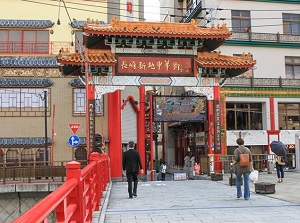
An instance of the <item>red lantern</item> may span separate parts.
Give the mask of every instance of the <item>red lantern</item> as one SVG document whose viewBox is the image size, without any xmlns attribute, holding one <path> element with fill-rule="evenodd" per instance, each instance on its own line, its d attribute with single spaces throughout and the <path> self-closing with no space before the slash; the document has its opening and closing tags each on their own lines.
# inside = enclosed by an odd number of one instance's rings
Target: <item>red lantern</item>
<svg viewBox="0 0 300 223">
<path fill-rule="evenodd" d="M 127 2 L 127 11 L 132 14 L 133 7 L 132 2 Z"/>
</svg>

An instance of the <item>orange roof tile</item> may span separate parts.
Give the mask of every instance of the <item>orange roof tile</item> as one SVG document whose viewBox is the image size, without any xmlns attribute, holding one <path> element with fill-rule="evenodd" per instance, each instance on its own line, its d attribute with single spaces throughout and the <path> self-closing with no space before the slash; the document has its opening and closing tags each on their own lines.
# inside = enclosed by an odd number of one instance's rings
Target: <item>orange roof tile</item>
<svg viewBox="0 0 300 223">
<path fill-rule="evenodd" d="M 243 53 L 241 56 L 229 56 L 221 55 L 220 52 L 199 52 L 196 57 L 196 61 L 201 67 L 206 68 L 252 68 L 256 63 L 256 61 L 255 61 L 250 53 L 246 54 Z"/>
<path fill-rule="evenodd" d="M 177 23 L 155 22 L 120 21 L 115 17 L 111 20 L 111 24 L 101 24 L 97 21 L 92 20 L 88 19 L 86 24 L 84 26 L 84 30 L 87 34 L 104 35 L 113 35 L 148 36 L 175 37 L 182 38 L 222 38 L 226 39 L 230 37 L 231 33 L 228 28 L 227 30 L 226 24 L 215 26 L 210 27 L 212 28 L 204 28 L 198 27 L 194 19 L 192 19 L 190 23 Z"/>
<path fill-rule="evenodd" d="M 100 64 L 98 65 L 105 64 L 112 64 L 116 63 L 116 60 L 114 56 L 111 52 L 110 50 L 96 50 L 88 49 L 88 62 L 93 65 L 94 64 Z M 61 49 L 61 50 L 57 57 L 59 63 L 64 64 L 69 64 L 76 65 L 80 64 L 84 62 L 84 52 L 83 54 L 77 53 L 69 53 L 68 50 Z"/>
</svg>

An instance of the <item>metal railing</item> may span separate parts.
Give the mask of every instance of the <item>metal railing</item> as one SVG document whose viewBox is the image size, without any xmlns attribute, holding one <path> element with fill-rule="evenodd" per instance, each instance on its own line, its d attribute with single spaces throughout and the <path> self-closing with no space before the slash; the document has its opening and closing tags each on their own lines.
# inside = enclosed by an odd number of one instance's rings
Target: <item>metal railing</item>
<svg viewBox="0 0 300 223">
<path fill-rule="evenodd" d="M 235 40 L 254 41 L 271 42 L 284 43 L 300 43 L 300 35 L 281 34 L 279 33 L 259 33 L 253 32 L 249 31 L 251 32 L 233 32 L 230 38 L 230 40 Z"/>
<path fill-rule="evenodd" d="M 26 41 L 28 42 L 14 41 L 0 41 L 0 55 L 1 53 L 8 54 L 44 54 L 49 55 L 53 54 L 57 55 L 62 48 L 67 49 L 72 53 L 75 52 L 75 45 L 70 42 L 60 42 L 56 41 L 44 42 L 32 42 Z"/>
<path fill-rule="evenodd" d="M 90 156 L 90 162 L 82 171 L 80 168 L 81 164 L 79 162 L 73 161 L 66 164 L 66 182 L 57 189 L 34 206 L 14 221 L 12 223 L 33 223 L 48 222 L 48 218 L 50 215 L 55 216 L 56 220 L 55 222 L 71 222 L 86 223 L 92 221 L 93 212 L 99 210 L 99 206 L 101 205 L 100 201 L 102 194 L 110 180 L 110 167 L 108 155 L 96 153 L 92 153 Z"/>
<path fill-rule="evenodd" d="M 271 169 L 274 169 L 274 154 L 252 154 L 253 162 L 254 169 L 260 171 L 271 171 Z M 209 161 L 209 165 L 221 165 L 222 167 L 222 171 L 225 173 L 230 173 L 231 168 L 231 164 L 234 159 L 234 155 L 227 155 L 225 156 L 221 156 L 220 155 L 219 160 Z M 296 154 L 294 153 L 288 153 L 287 156 L 286 169 L 295 169 L 296 159 Z"/>
<path fill-rule="evenodd" d="M 221 171 L 225 173 L 230 173 L 231 168 L 231 164 L 234 160 L 234 156 L 232 155 L 226 155 L 222 156 L 218 156 L 218 160 L 213 157 L 209 156 L 203 156 L 199 157 L 200 169 L 200 173 L 207 174 L 209 175 L 212 172 L 214 172 L 214 165 L 221 166 L 220 172 Z M 254 169 L 260 171 L 272 171 L 275 165 L 273 162 L 274 160 L 274 154 L 252 154 L 253 162 Z M 286 169 L 295 169 L 296 161 L 296 154 L 294 153 L 289 153 L 287 156 L 287 162 Z M 168 166 L 168 171 L 169 173 L 180 172 L 184 170 L 183 166 L 177 165 L 173 163 L 169 163 Z"/>
<path fill-rule="evenodd" d="M 32 183 L 36 181 L 43 180 L 48 180 L 60 182 L 64 182 L 66 175 L 66 165 L 68 161 L 54 162 L 50 165 L 48 162 L 40 161 L 33 162 L 18 162 L 0 163 L 0 183 L 7 184 L 17 183 L 21 182 Z M 81 168 L 84 168 L 86 165 L 86 161 L 77 161 L 81 163 Z"/>
</svg>

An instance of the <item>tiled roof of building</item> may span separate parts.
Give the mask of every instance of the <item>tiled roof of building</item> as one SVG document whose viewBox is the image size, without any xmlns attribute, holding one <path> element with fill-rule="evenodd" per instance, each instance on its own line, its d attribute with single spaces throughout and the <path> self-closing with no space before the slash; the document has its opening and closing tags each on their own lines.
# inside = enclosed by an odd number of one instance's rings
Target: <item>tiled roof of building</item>
<svg viewBox="0 0 300 223">
<path fill-rule="evenodd" d="M 48 87 L 52 85 L 53 83 L 54 82 L 50 79 L 46 78 L 0 78 L 0 87 Z"/>
<path fill-rule="evenodd" d="M 253 67 L 256 62 L 253 59 L 251 54 L 244 54 L 240 56 L 226 56 L 216 52 L 199 52 L 197 55 L 196 60 L 199 65 L 204 68 L 249 68 Z M 116 60 L 110 51 L 96 50 L 89 50 L 89 62 L 92 64 L 98 64 L 111 62 L 115 64 Z M 81 58 L 79 53 L 65 54 L 64 56 L 62 52 L 58 57 L 59 62 L 66 64 L 72 64 L 74 65 L 84 63 L 83 56 Z"/>
<path fill-rule="evenodd" d="M 54 24 L 55 23 L 50 20 L 10 20 L 0 19 L 0 27 L 3 28 L 13 28 L 17 27 L 32 28 L 38 29 L 49 28 L 53 26 Z"/>
<path fill-rule="evenodd" d="M 92 65 L 100 64 L 98 65 L 112 64 L 116 63 L 116 60 L 114 56 L 111 52 L 110 50 L 96 50 L 88 49 L 88 62 Z M 84 62 L 84 54 L 76 53 L 70 53 L 66 50 L 62 49 L 57 57 L 59 63 L 61 63 L 67 65 L 67 64 L 80 65 Z"/>
<path fill-rule="evenodd" d="M 71 80 L 70 79 L 69 84 L 73 87 L 83 87 L 86 85 L 78 78 L 76 78 Z"/>
<path fill-rule="evenodd" d="M 57 57 L 49 57 L 37 56 L 0 56 L 0 67 L 57 67 L 58 65 L 56 58 Z"/>
<path fill-rule="evenodd" d="M 115 17 L 111 20 L 111 24 L 100 24 L 100 22 L 88 19 L 84 27 L 84 31 L 87 33 L 105 35 L 117 35 L 144 36 L 156 36 L 167 37 L 190 38 L 218 38 L 225 39 L 230 37 L 231 33 L 227 28 L 225 24 L 219 26 L 213 26 L 210 28 L 203 28 L 199 27 L 193 18 L 190 23 L 177 23 L 155 22 L 149 22 L 127 21 L 120 21 Z"/>
<path fill-rule="evenodd" d="M 45 146 L 45 138 L 43 137 L 16 137 L 14 138 L 0 138 L 0 147 L 9 148 L 28 147 L 40 147 Z M 48 137 L 47 140 L 47 145 L 51 145 L 52 143 L 52 141 L 50 137 Z"/>
<path fill-rule="evenodd" d="M 220 52 L 199 52 L 197 55 L 196 60 L 199 65 L 204 68 L 251 68 L 255 65 L 256 61 L 255 61 L 250 53 L 246 54 L 242 54 L 241 56 L 229 56 L 221 55 Z"/>
</svg>

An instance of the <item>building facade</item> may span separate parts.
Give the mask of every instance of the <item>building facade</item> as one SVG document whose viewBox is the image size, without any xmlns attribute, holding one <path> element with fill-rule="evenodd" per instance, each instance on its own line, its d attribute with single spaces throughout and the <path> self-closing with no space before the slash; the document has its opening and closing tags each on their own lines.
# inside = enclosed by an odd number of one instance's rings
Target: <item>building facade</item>
<svg viewBox="0 0 300 223">
<path fill-rule="evenodd" d="M 289 152 L 294 153 L 295 143 L 295 136 L 300 130 L 300 101 L 299 97 L 300 71 L 300 40 L 299 36 L 300 32 L 300 5 L 298 1 L 292 0 L 281 1 L 277 0 L 254 0 L 250 1 L 232 0 L 219 1 L 215 0 L 177 0 L 161 2 L 161 19 L 165 21 L 178 22 L 188 22 L 194 18 L 199 27 L 213 27 L 225 23 L 232 31 L 232 37 L 216 50 L 228 55 L 239 55 L 250 52 L 257 63 L 253 69 L 246 72 L 242 76 L 224 80 L 220 92 L 224 104 L 223 115 L 224 123 L 227 154 L 232 154 L 236 145 L 236 138 L 242 136 L 247 146 L 251 148 L 254 154 L 270 154 L 269 143 L 274 140 L 280 140 L 289 147 Z M 290 167 L 294 167 L 294 163 L 290 163 Z"/>
<path fill-rule="evenodd" d="M 88 19 L 101 23 L 109 23 L 113 16 L 126 21 L 144 20 L 143 0 L 105 1 L 74 1 L 70 2 L 60 1 L 45 1 L 31 2 L 11 0 L 11 1 L 1 1 L 0 40 L 0 118 L 1 122 L 0 135 L 0 163 L 5 166 L 12 165 L 23 165 L 22 162 L 35 162 L 41 165 L 63 161 L 78 160 L 86 160 L 86 98 L 85 86 L 78 76 L 63 77 L 60 72 L 56 56 L 61 52 L 82 52 L 83 46 L 82 28 Z M 107 150 L 109 140 L 107 136 L 107 95 L 101 95 L 96 98 L 95 113 L 95 132 L 101 135 L 98 150 Z M 130 94 L 134 97 L 138 96 L 137 89 L 128 88 L 123 91 L 122 99 L 125 101 Z M 129 133 L 135 132 L 129 140 L 136 140 L 136 129 L 130 129 Z M 125 118 L 135 113 L 124 106 L 126 111 Z M 124 135 L 125 144 L 129 141 L 128 136 Z"/>
</svg>

